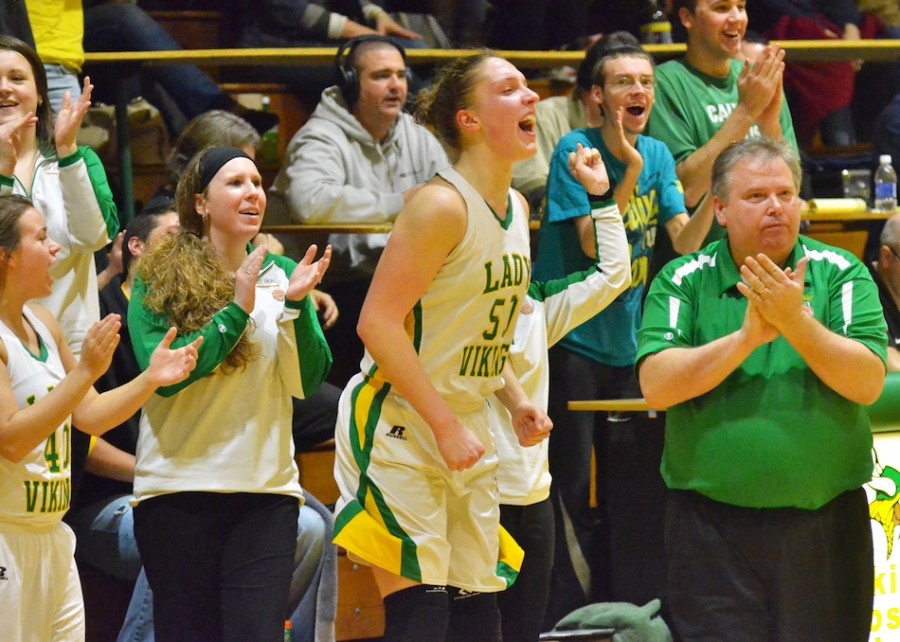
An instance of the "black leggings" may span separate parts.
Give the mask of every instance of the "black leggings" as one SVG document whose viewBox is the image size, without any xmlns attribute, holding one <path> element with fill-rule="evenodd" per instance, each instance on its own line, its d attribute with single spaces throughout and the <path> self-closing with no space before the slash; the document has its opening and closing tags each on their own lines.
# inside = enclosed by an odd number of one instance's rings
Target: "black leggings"
<svg viewBox="0 0 900 642">
<path fill-rule="evenodd" d="M 134 510 L 134 531 L 149 583 L 154 594 L 154 628 L 157 642 L 203 642 L 217 641 L 270 642 L 281 639 L 286 615 L 296 541 L 299 504 L 297 498 L 285 495 L 245 493 L 181 492 L 157 497 L 141 502 Z"/>
<path fill-rule="evenodd" d="M 497 594 L 497 600 L 501 615 L 503 638 L 505 642 L 524 642 L 537 641 L 542 628 L 550 587 L 550 579 L 554 556 L 554 515 L 550 498 L 528 506 L 500 505 L 501 523 L 525 551 L 525 556 L 521 570 L 513 586 Z"/>
</svg>

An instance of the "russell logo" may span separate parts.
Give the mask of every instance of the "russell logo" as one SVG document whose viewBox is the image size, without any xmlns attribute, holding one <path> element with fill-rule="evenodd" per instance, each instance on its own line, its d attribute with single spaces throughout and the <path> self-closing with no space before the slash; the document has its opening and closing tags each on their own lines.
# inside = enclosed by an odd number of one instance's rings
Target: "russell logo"
<svg viewBox="0 0 900 642">
<path fill-rule="evenodd" d="M 408 439 L 404 436 L 405 428 L 404 426 L 394 425 L 387 434 L 386 436 L 392 438 L 402 440 Z"/>
</svg>

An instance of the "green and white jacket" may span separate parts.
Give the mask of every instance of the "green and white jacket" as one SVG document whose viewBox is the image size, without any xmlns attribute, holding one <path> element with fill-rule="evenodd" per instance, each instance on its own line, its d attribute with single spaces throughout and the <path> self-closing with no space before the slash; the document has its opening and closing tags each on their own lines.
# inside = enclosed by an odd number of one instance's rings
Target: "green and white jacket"
<svg viewBox="0 0 900 642">
<path fill-rule="evenodd" d="M 173 344 L 178 348 L 203 335 L 196 369 L 180 384 L 159 389 L 144 407 L 137 446 L 134 494 L 138 502 L 158 495 L 184 491 L 273 493 L 302 497 L 293 455 L 291 397 L 304 398 L 316 390 L 331 367 L 331 355 L 309 296 L 296 303 L 285 299 L 288 281 L 296 264 L 290 259 L 269 254 L 257 279 L 255 308 L 250 316 L 232 301 L 197 332 L 179 335 Z M 147 368 L 151 355 L 171 324 L 167 317 L 146 308 L 143 302 L 149 286 L 136 276 L 127 317 L 138 365 Z M 246 330 L 257 348 L 256 356 L 243 368 L 225 374 L 217 369 Z"/>
<path fill-rule="evenodd" d="M 93 323 L 99 320 L 99 298 L 93 253 L 107 245 L 119 231 L 117 211 L 102 162 L 90 148 L 80 147 L 75 154 L 61 159 L 39 155 L 29 191 L 17 177 L 0 176 L 0 194 L 15 194 L 28 197 L 46 221 L 49 238 L 62 247 L 49 271 L 54 283 L 51 294 L 38 302 L 49 310 L 60 322 L 65 338 L 74 353 L 78 356 L 85 335 Z"/>
</svg>

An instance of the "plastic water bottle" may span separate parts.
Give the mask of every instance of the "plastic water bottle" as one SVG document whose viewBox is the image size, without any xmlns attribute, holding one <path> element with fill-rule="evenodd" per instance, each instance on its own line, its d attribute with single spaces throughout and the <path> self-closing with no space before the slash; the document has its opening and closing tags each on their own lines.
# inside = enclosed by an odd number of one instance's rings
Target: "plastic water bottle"
<svg viewBox="0 0 900 642">
<path fill-rule="evenodd" d="M 259 159 L 264 166 L 276 166 L 279 164 L 278 133 L 278 127 L 277 125 L 262 134 L 259 155 Z M 271 112 L 271 104 L 269 96 L 263 96 L 261 100 L 262 111 Z"/>
<path fill-rule="evenodd" d="M 641 38 L 641 42 L 645 44 L 670 44 L 673 42 L 672 35 L 672 27 L 665 14 L 659 6 L 658 0 L 646 0 L 645 18 L 640 28 Z"/>
<path fill-rule="evenodd" d="M 892 160 L 891 156 L 886 154 L 879 157 L 879 165 L 874 177 L 875 194 L 874 207 L 874 211 L 884 213 L 895 213 L 897 206 L 897 176 L 892 164 Z"/>
</svg>

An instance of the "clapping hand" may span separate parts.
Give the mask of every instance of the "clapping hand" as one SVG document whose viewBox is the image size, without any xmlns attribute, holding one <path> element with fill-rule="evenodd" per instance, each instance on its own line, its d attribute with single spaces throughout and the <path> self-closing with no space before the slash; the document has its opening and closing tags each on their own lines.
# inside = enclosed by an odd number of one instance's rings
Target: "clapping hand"
<svg viewBox="0 0 900 642">
<path fill-rule="evenodd" d="M 13 119 L 0 126 L 0 175 L 11 177 L 15 174 L 15 167 L 18 160 L 18 155 L 17 150 L 19 142 L 20 133 L 24 128 L 33 127 L 37 124 L 38 118 L 31 112 L 28 113 L 18 118 Z"/>
<path fill-rule="evenodd" d="M 754 63 L 745 62 L 738 79 L 738 101 L 749 113 L 755 123 L 764 113 L 769 116 L 774 109 L 773 102 L 777 102 L 780 111 L 781 94 L 780 94 L 784 69 L 784 51 L 776 45 L 769 45 Z"/>
<path fill-rule="evenodd" d="M 795 271 L 789 267 L 783 270 L 764 254 L 759 254 L 755 257 L 747 257 L 740 269 L 742 281 L 738 283 L 738 289 L 759 312 L 763 319 L 780 332 L 795 320 L 797 315 L 803 313 L 803 301 L 805 270 L 808 259 L 804 258 L 799 261 Z"/>
<path fill-rule="evenodd" d="M 171 327 L 167 332 L 163 339 L 151 355 L 148 371 L 151 380 L 156 387 L 176 384 L 187 378 L 197 365 L 198 350 L 203 340 L 202 336 L 186 346 L 175 349 L 170 348 L 177 334 L 176 327 Z"/>
<path fill-rule="evenodd" d="M 320 283 L 330 264 L 332 249 L 331 245 L 327 245 L 322 257 L 318 260 L 314 261 L 317 251 L 317 246 L 312 244 L 302 259 L 298 264 L 291 275 L 286 294 L 287 301 L 299 301 Z"/>
<path fill-rule="evenodd" d="M 121 326 L 121 317 L 117 314 L 110 314 L 92 325 L 85 336 L 78 365 L 88 371 L 92 381 L 96 381 L 109 368 L 115 349 L 120 342 L 119 330 Z"/>
<path fill-rule="evenodd" d="M 65 92 L 62 105 L 56 117 L 55 126 L 55 141 L 59 157 L 64 158 L 73 154 L 77 151 L 76 137 L 86 113 L 91 104 L 90 98 L 94 87 L 87 75 L 84 80 L 83 90 L 79 97 L 73 102 L 70 92 Z"/>
<path fill-rule="evenodd" d="M 248 314 L 252 313 L 255 305 L 256 284 L 267 250 L 266 246 L 261 246 L 252 251 L 244 260 L 235 274 L 235 294 L 234 299 L 236 304 Z"/>
</svg>

